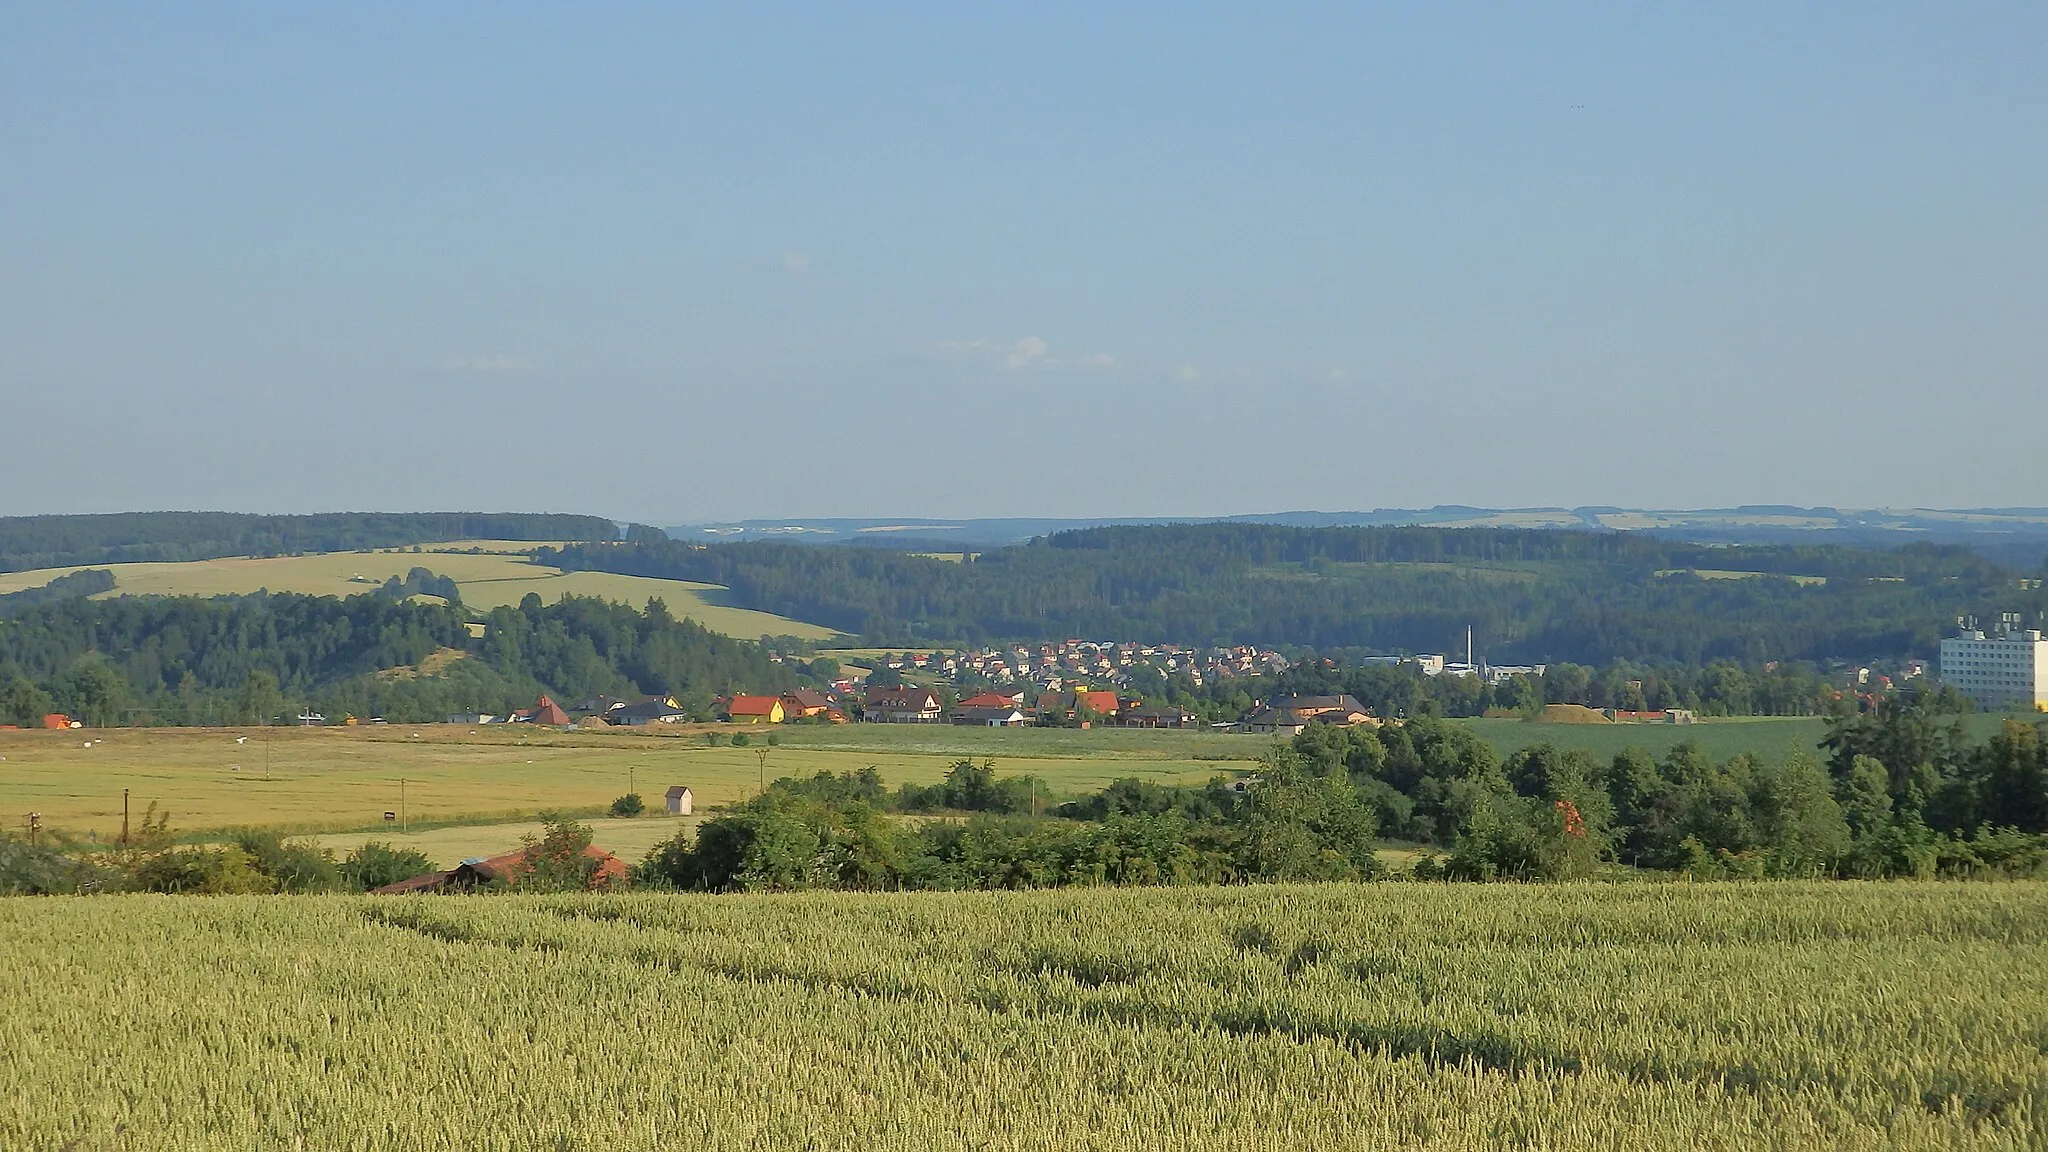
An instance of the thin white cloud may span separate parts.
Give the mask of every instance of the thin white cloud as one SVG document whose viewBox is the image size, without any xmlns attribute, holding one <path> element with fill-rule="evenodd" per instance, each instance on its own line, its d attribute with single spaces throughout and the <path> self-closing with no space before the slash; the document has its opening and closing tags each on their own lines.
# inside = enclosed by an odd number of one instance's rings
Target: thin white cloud
<svg viewBox="0 0 2048 1152">
<path fill-rule="evenodd" d="M 949 361 L 981 361 L 1001 370 L 1013 372 L 1047 370 L 1060 368 L 1098 370 L 1114 366 L 1115 358 L 1106 352 L 1093 352 L 1071 357 L 1053 356 L 1048 341 L 1041 337 L 1027 336 L 1008 341 L 994 341 L 983 339 L 943 341 L 930 346 L 927 351 L 930 358 Z"/>
<path fill-rule="evenodd" d="M 1028 368 L 1038 363 L 1045 361 L 1048 348 L 1047 342 L 1041 337 L 1024 337 L 1017 340 L 1005 356 L 1003 362 L 1006 369 L 1014 371 Z"/>
<path fill-rule="evenodd" d="M 503 354 L 482 355 L 449 357 L 444 363 L 444 369 L 453 372 L 482 373 L 521 373 L 534 371 L 538 367 L 535 363 L 524 358 Z"/>
<path fill-rule="evenodd" d="M 792 273 L 802 273 L 808 268 L 809 258 L 807 254 L 799 252 L 785 252 L 781 259 L 783 266 Z"/>
<path fill-rule="evenodd" d="M 1200 372 L 1193 364 L 1182 364 L 1176 368 L 1174 374 L 1175 378 L 1183 382 L 1190 382 L 1200 378 Z"/>
</svg>

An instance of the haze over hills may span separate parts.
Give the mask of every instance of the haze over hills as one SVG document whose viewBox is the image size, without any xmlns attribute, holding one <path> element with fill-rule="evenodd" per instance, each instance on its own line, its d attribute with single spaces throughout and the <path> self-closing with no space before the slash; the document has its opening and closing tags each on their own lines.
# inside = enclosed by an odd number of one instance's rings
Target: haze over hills
<svg viewBox="0 0 2048 1152">
<path fill-rule="evenodd" d="M 677 540 L 711 542 L 768 539 L 815 544 L 848 544 L 916 550 L 969 550 L 999 547 L 1062 531 L 1116 525 L 1233 522 L 1309 527 L 1393 526 L 1506 527 L 1595 531 L 1643 532 L 1699 543 L 1802 543 L 1888 547 L 1917 541 L 1963 544 L 2001 563 L 2032 568 L 2048 554 L 2048 508 L 1880 509 L 1754 505 L 1717 509 L 1639 509 L 1614 506 L 1499 508 L 1441 505 L 1429 508 L 1326 512 L 1309 510 L 1217 516 L 1165 517 L 1041 518 L 1013 517 L 939 519 L 911 517 L 754 519 L 683 524 L 664 529 Z"/>
</svg>

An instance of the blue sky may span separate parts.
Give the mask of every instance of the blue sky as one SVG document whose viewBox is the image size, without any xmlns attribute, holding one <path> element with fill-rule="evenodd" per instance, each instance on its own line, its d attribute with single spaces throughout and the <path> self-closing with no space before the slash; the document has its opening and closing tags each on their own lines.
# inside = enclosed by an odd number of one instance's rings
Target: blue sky
<svg viewBox="0 0 2048 1152">
<path fill-rule="evenodd" d="M 136 509 L 562 509 L 665 522 L 771 515 L 1158 515 L 1433 505 L 2048 505 L 2048 456 L 2031 445 L 2048 413 L 2048 7 L 2036 3 L 1302 6 L 1103 5 L 214 5 L 0 5 L 0 420 L 0 514 Z"/>
</svg>

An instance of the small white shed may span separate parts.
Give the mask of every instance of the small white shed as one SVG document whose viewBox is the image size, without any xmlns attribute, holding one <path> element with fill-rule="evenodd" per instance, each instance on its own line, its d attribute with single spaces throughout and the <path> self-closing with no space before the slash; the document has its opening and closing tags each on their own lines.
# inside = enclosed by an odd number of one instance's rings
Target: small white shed
<svg viewBox="0 0 2048 1152">
<path fill-rule="evenodd" d="M 679 785 L 668 788 L 665 795 L 667 812 L 672 815 L 691 815 L 693 806 L 693 794 L 688 787 Z"/>
</svg>

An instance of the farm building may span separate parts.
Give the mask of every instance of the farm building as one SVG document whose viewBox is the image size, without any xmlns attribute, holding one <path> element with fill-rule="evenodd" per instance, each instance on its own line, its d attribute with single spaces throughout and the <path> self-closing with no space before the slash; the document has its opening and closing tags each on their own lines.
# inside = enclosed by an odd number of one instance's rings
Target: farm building
<svg viewBox="0 0 2048 1152">
<path fill-rule="evenodd" d="M 694 798 L 692 791 L 686 786 L 677 785 L 668 788 L 665 795 L 667 812 L 672 815 L 692 815 Z"/>
<path fill-rule="evenodd" d="M 750 696 L 740 695 L 732 698 L 725 708 L 727 718 L 734 723 L 780 723 L 786 718 L 782 699 L 771 696 Z"/>
<path fill-rule="evenodd" d="M 456 869 L 427 873 L 371 890 L 371 894 L 396 894 L 449 890 L 469 890 L 500 882 L 513 881 L 533 867 L 531 847 L 492 857 L 466 859 Z M 593 890 L 619 885 L 630 877 L 630 867 L 617 857 L 594 846 L 583 848 L 583 855 L 598 863 L 590 883 Z"/>
<path fill-rule="evenodd" d="M 49 730 L 73 729 L 82 727 L 81 723 L 65 714 L 57 713 L 52 713 L 44 716 L 42 720 L 42 728 Z"/>
</svg>

